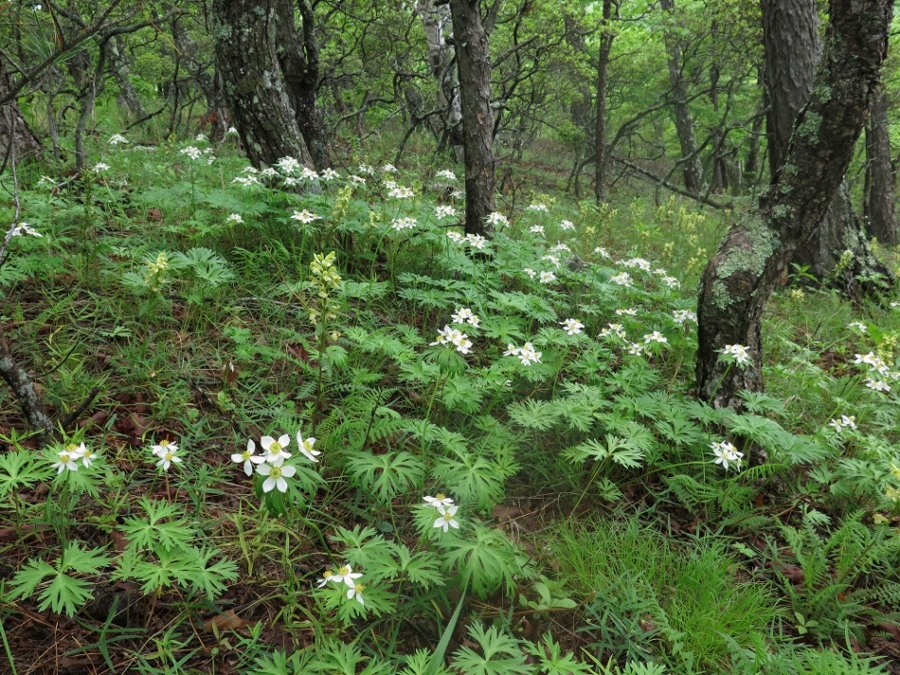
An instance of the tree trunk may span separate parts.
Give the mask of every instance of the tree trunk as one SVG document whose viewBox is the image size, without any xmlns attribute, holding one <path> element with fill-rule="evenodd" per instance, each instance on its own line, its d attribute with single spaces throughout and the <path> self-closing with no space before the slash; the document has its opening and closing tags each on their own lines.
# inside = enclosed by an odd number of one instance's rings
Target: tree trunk
<svg viewBox="0 0 900 675">
<path fill-rule="evenodd" d="M 490 90 L 491 68 L 487 37 L 481 23 L 480 0 L 450 0 L 451 13 L 457 59 L 462 109 L 465 164 L 466 209 L 465 230 L 467 234 L 489 235 L 491 230 L 485 218 L 494 210 L 494 160 L 492 148 L 493 115 L 490 103 Z"/>
<path fill-rule="evenodd" d="M 314 15 L 309 0 L 299 0 L 302 23 L 302 37 L 296 32 L 292 0 L 277 0 L 277 53 L 290 102 L 294 110 L 296 122 L 312 158 L 314 167 L 320 171 L 331 166 L 324 121 L 317 105 L 317 93 L 319 74 L 319 58 L 315 35 Z"/>
<path fill-rule="evenodd" d="M 108 58 L 113 76 L 119 89 L 119 105 L 124 108 L 136 119 L 142 119 L 146 116 L 146 112 L 130 79 L 130 70 L 128 62 L 117 39 L 113 36 L 107 44 Z"/>
<path fill-rule="evenodd" d="M 41 148 L 41 144 L 29 127 L 15 101 L 12 101 L 0 107 L 0 174 L 8 162 L 13 161 L 17 163 L 27 156 L 38 153 Z M 0 99 L 13 89 L 2 57 L 0 58 Z"/>
<path fill-rule="evenodd" d="M 682 54 L 678 39 L 668 31 L 665 36 L 670 83 L 672 90 L 673 103 L 676 131 L 678 136 L 682 155 L 680 160 L 686 189 L 695 194 L 703 193 L 702 168 L 695 136 L 693 118 L 688 102 L 687 88 L 683 77 Z M 675 10 L 674 0 L 661 0 L 660 8 L 671 15 Z"/>
<path fill-rule="evenodd" d="M 762 389 L 761 319 L 764 305 L 780 280 L 794 254 L 815 233 L 846 173 L 855 145 L 867 117 L 871 96 L 878 84 L 881 67 L 886 51 L 893 0 L 831 0 L 825 54 L 822 58 L 809 101 L 794 124 L 782 170 L 776 173 L 769 188 L 760 196 L 758 208 L 734 225 L 703 273 L 698 306 L 697 394 L 717 407 L 741 407 L 740 391 L 747 389 L 757 391 Z M 721 361 L 720 353 L 728 345 L 743 345 L 749 349 L 751 362 L 744 368 Z"/>
<path fill-rule="evenodd" d="M 611 18 L 612 8 L 612 0 L 603 0 L 601 34 L 600 38 L 598 62 L 597 99 L 595 144 L 595 197 L 598 205 L 606 201 L 606 186 L 607 180 L 606 173 L 608 165 L 607 120 L 607 98 L 609 82 L 608 72 L 612 45 L 615 35 L 611 30 L 609 23 Z"/>
<path fill-rule="evenodd" d="M 893 246 L 898 243 L 897 219 L 895 209 L 896 187 L 896 179 L 891 162 L 891 152 L 888 113 L 888 100 L 883 86 L 874 97 L 869 123 L 866 129 L 866 153 L 867 157 L 866 178 L 866 207 L 865 212 L 869 235 L 876 238 L 880 243 Z"/>
<path fill-rule="evenodd" d="M 249 159 L 254 166 L 273 165 L 282 157 L 294 157 L 307 164 L 312 162 L 300 133 L 282 75 L 276 52 L 276 0 L 215 0 L 213 4 L 215 44 L 217 63 L 224 85 L 225 98 Z"/>
<path fill-rule="evenodd" d="M 198 57 L 199 47 L 185 28 L 181 20 L 176 19 L 172 24 L 172 36 L 176 47 L 182 58 L 189 73 L 206 100 L 207 110 L 204 121 L 210 125 L 208 134 L 211 140 L 221 141 L 224 137 L 228 127 L 228 118 L 226 113 L 224 95 L 220 81 L 217 77 L 215 71 L 207 72 L 210 64 L 201 62 Z"/>
<path fill-rule="evenodd" d="M 766 65 L 765 70 L 765 86 L 770 107 L 767 119 L 767 133 L 770 171 L 774 181 L 784 168 L 788 142 L 795 119 L 809 98 L 822 50 L 818 27 L 818 18 L 815 0 L 762 0 L 762 9 Z M 851 297 L 859 297 L 867 293 L 876 293 L 893 282 L 889 269 L 875 258 L 861 229 L 862 223 L 854 214 L 849 199 L 849 191 L 845 188 L 834 192 L 832 202 L 820 226 L 812 231 L 807 239 L 796 251 L 792 262 L 818 278 L 833 284 Z M 885 284 L 870 284 L 867 279 L 882 277 Z M 860 280 L 847 275 L 849 269 L 860 275 Z"/>
<path fill-rule="evenodd" d="M 460 162 L 464 160 L 464 151 L 461 135 L 457 132 L 461 127 L 462 115 L 457 74 L 456 69 L 452 67 L 454 56 L 453 46 L 445 39 L 445 29 L 451 21 L 449 6 L 445 4 L 435 5 L 434 0 L 419 0 L 416 4 L 416 10 L 424 29 L 429 57 L 429 69 L 437 87 L 438 104 L 444 111 L 442 118 L 444 134 L 449 136 L 455 159 Z"/>
</svg>

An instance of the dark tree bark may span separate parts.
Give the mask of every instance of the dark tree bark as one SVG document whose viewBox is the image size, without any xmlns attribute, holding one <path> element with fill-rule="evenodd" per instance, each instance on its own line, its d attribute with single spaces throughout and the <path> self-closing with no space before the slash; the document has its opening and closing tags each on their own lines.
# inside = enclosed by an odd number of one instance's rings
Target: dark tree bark
<svg viewBox="0 0 900 675">
<path fill-rule="evenodd" d="M 818 16 L 815 0 L 762 0 L 762 9 L 766 65 L 765 70 L 765 89 L 770 108 L 767 118 L 767 132 L 770 172 L 774 178 L 784 169 L 788 142 L 795 119 L 809 98 L 822 49 L 818 28 Z M 832 204 L 819 225 L 796 251 L 792 262 L 805 268 L 819 279 L 828 281 L 851 297 L 877 292 L 880 286 L 866 283 L 866 279 L 881 277 L 885 288 L 892 284 L 891 271 L 875 257 L 862 230 L 862 221 L 854 215 L 847 188 L 834 191 Z"/>
<path fill-rule="evenodd" d="M 172 25 L 172 36 L 176 47 L 186 68 L 206 100 L 207 111 L 203 123 L 210 125 L 208 134 L 211 140 L 216 141 L 222 140 L 227 132 L 228 124 L 228 116 L 226 112 L 226 104 L 222 84 L 215 72 L 214 63 L 202 62 L 198 56 L 199 48 L 189 33 L 182 20 L 175 20 Z"/>
<path fill-rule="evenodd" d="M 29 127 L 15 101 L 13 99 L 0 107 L 0 173 L 2 173 L 2 168 L 11 160 L 18 162 L 27 157 L 38 153 L 41 149 L 41 144 Z M 0 57 L 0 100 L 12 89 L 9 77 L 4 61 Z"/>
<path fill-rule="evenodd" d="M 665 36 L 670 83 L 672 90 L 673 106 L 676 130 L 679 140 L 682 156 L 680 160 L 686 190 L 699 195 L 704 189 L 702 181 L 702 165 L 695 136 L 693 118 L 688 102 L 688 94 L 683 75 L 682 53 L 678 38 L 667 32 Z M 660 5 L 661 9 L 670 14 L 674 12 L 675 7 L 674 0 L 661 0 Z"/>
<path fill-rule="evenodd" d="M 702 275 L 698 306 L 697 394 L 717 407 L 741 407 L 740 391 L 747 389 L 757 391 L 762 389 L 761 323 L 763 308 L 797 250 L 814 234 L 842 182 L 867 115 L 886 52 L 893 0 L 831 0 L 826 46 L 808 102 L 796 120 L 782 168 L 759 199 L 758 208 L 734 225 Z M 748 348 L 752 362 L 744 369 L 724 363 L 719 357 L 724 347 L 738 344 Z"/>
<path fill-rule="evenodd" d="M 876 94 L 873 101 L 869 122 L 866 128 L 866 191 L 865 212 L 868 234 L 883 244 L 894 246 L 898 243 L 897 217 L 895 212 L 896 178 L 891 162 L 891 152 L 888 113 L 888 100 L 883 86 Z"/>
<path fill-rule="evenodd" d="M 292 0 L 277 0 L 277 20 L 276 33 L 278 58 L 284 78 L 287 93 L 294 111 L 297 124 L 312 158 L 315 170 L 322 170 L 331 166 L 324 121 L 317 105 L 317 92 L 320 68 L 318 47 L 315 35 L 314 13 L 309 0 L 298 0 L 302 22 L 302 36 L 296 31 Z"/>
<path fill-rule="evenodd" d="M 108 59 L 113 76 L 119 89 L 119 100 L 120 106 L 126 109 L 136 119 L 142 119 L 147 115 L 130 78 L 130 67 L 121 45 L 117 39 L 113 38 L 107 43 Z"/>
<path fill-rule="evenodd" d="M 284 157 L 294 157 L 306 164 L 312 163 L 299 129 L 282 74 L 276 51 L 277 4 L 279 0 L 215 0 L 213 6 L 217 64 L 224 83 L 225 98 L 249 159 L 254 166 L 272 165 Z"/>
<path fill-rule="evenodd" d="M 607 121 L 607 97 L 609 85 L 609 77 L 608 72 L 612 45 L 615 35 L 609 26 L 612 13 L 612 0 L 603 0 L 601 34 L 600 38 L 598 62 L 597 95 L 595 139 L 596 154 L 595 161 L 595 197 L 598 205 L 606 200 L 607 169 L 608 165 Z"/>
<path fill-rule="evenodd" d="M 492 147 L 493 127 L 493 114 L 490 104 L 490 90 L 491 68 L 487 36 L 482 25 L 480 11 L 480 0 L 450 0 L 451 13 L 457 59 L 463 122 L 463 138 L 464 142 L 466 207 L 465 230 L 467 234 L 489 235 L 491 230 L 485 218 L 494 210 L 494 159 Z"/>
</svg>

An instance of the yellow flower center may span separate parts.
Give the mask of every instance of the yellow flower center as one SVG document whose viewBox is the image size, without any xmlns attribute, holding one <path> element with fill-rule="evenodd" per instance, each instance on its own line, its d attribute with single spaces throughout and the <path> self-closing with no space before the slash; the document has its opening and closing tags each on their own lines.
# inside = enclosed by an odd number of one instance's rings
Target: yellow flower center
<svg viewBox="0 0 900 675">
<path fill-rule="evenodd" d="M 453 519 L 453 514 L 449 512 L 444 512 L 443 517 L 447 522 L 451 522 Z"/>
<path fill-rule="evenodd" d="M 278 454 L 282 450 L 282 446 L 276 441 L 273 441 L 269 447 L 269 452 L 272 454 Z"/>
<path fill-rule="evenodd" d="M 350 568 L 346 566 L 342 566 L 344 567 L 339 568 L 339 573 L 341 576 L 346 575 L 350 573 Z"/>
<path fill-rule="evenodd" d="M 281 478 L 282 474 L 282 471 L 280 467 L 272 467 L 271 471 L 270 472 L 270 477 L 277 480 L 277 479 Z"/>
</svg>

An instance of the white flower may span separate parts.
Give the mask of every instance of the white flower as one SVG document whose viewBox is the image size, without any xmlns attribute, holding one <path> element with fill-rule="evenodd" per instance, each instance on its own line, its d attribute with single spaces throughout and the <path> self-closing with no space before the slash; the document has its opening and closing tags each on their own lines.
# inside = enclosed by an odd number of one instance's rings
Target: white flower
<svg viewBox="0 0 900 675">
<path fill-rule="evenodd" d="M 323 574 L 323 576 L 317 580 L 317 587 L 320 588 L 324 587 L 330 580 L 331 582 L 333 575 L 334 577 L 334 572 L 330 570 L 326 570 Z"/>
<path fill-rule="evenodd" d="M 480 322 L 480 318 L 472 312 L 471 308 L 458 308 L 455 313 L 451 317 L 453 323 L 461 324 L 462 323 L 468 323 L 474 327 L 478 327 Z"/>
<path fill-rule="evenodd" d="M 244 223 L 243 219 L 241 215 L 237 213 L 231 213 L 226 219 L 226 223 Z"/>
<path fill-rule="evenodd" d="M 601 247 L 595 247 L 594 252 L 600 255 L 604 258 L 610 258 L 611 256 L 605 248 Z"/>
<path fill-rule="evenodd" d="M 193 146 L 188 146 L 180 151 L 180 155 L 181 154 L 187 155 L 190 159 L 196 160 L 201 158 L 202 153 L 197 147 Z"/>
<path fill-rule="evenodd" d="M 623 286 L 627 287 L 632 285 L 632 280 L 630 276 L 626 271 L 621 273 L 610 278 L 610 282 Z"/>
<path fill-rule="evenodd" d="M 237 183 L 244 187 L 250 187 L 256 185 L 260 185 L 260 181 L 256 176 L 252 175 L 246 176 L 238 176 L 232 179 L 232 183 Z"/>
<path fill-rule="evenodd" d="M 544 227 L 540 225 L 534 225 L 529 228 L 530 232 L 539 234 L 544 235 Z"/>
<path fill-rule="evenodd" d="M 129 142 L 123 135 L 119 134 L 115 134 L 108 139 L 108 143 L 112 145 L 125 144 Z"/>
<path fill-rule="evenodd" d="M 480 250 L 484 248 L 487 242 L 487 239 L 481 235 L 468 233 L 465 237 L 465 241 L 472 247 Z"/>
<path fill-rule="evenodd" d="M 722 442 L 711 442 L 711 447 L 716 458 L 714 461 L 715 464 L 721 464 L 726 471 L 729 469 L 729 463 L 734 464 L 736 468 L 740 469 L 742 463 L 743 453 L 739 452 L 730 442 L 724 441 Z"/>
<path fill-rule="evenodd" d="M 453 503 L 453 499 L 444 495 L 443 493 L 438 493 L 434 496 L 425 496 L 424 501 L 431 506 L 440 509 L 443 507 L 450 507 Z"/>
<path fill-rule="evenodd" d="M 242 170 L 243 173 L 252 174 L 257 174 L 259 173 L 258 169 L 257 169 L 251 165 L 244 167 Z"/>
<path fill-rule="evenodd" d="M 547 284 L 551 283 L 556 280 L 556 275 L 551 271 L 541 271 L 539 275 L 539 282 L 543 284 Z"/>
<path fill-rule="evenodd" d="M 626 338 L 626 333 L 623 328 L 622 324 L 614 323 L 609 323 L 607 329 L 602 329 L 599 335 L 601 337 L 607 337 L 613 334 L 622 339 Z"/>
<path fill-rule="evenodd" d="M 846 428 L 853 430 L 857 430 L 856 420 L 855 416 L 842 415 L 840 420 L 836 419 L 832 419 L 829 423 L 829 426 L 833 427 L 836 433 L 841 433 Z"/>
<path fill-rule="evenodd" d="M 339 175 L 334 169 L 330 168 L 326 168 L 321 172 L 321 176 L 322 180 L 327 182 L 339 177 Z"/>
<path fill-rule="evenodd" d="M 526 274 L 532 279 L 534 279 L 537 275 L 537 274 L 533 269 L 529 268 L 524 268 L 523 271 Z"/>
<path fill-rule="evenodd" d="M 498 225 L 508 225 L 509 222 L 506 216 L 498 212 L 493 212 L 486 217 L 487 224 L 495 226 Z"/>
<path fill-rule="evenodd" d="M 295 210 L 293 214 L 290 219 L 298 221 L 305 224 L 311 223 L 317 220 L 321 220 L 321 217 L 310 212 L 305 209 L 301 211 Z"/>
<path fill-rule="evenodd" d="M 474 343 L 467 339 L 467 335 L 449 325 L 445 325 L 443 329 L 439 330 L 436 341 L 430 343 L 430 346 L 440 345 L 447 346 L 452 345 L 456 347 L 457 351 L 463 354 L 468 354 Z"/>
<path fill-rule="evenodd" d="M 398 185 L 398 186 L 389 189 L 388 196 L 399 199 L 406 199 L 414 197 L 414 191 L 410 188 Z"/>
<path fill-rule="evenodd" d="M 868 352 L 865 356 L 858 354 L 855 355 L 854 364 L 866 364 L 873 370 L 882 375 L 886 375 L 889 371 L 889 367 L 887 365 L 881 358 L 872 352 Z"/>
<path fill-rule="evenodd" d="M 349 600 L 355 598 L 359 604 L 364 605 L 364 599 L 362 593 L 365 587 L 361 584 L 357 583 L 348 590 L 346 595 Z"/>
<path fill-rule="evenodd" d="M 456 181 L 457 178 L 453 171 L 447 170 L 441 170 L 436 173 L 436 178 L 443 179 L 449 181 Z"/>
<path fill-rule="evenodd" d="M 638 310 L 637 308 L 629 308 L 621 309 L 615 309 L 615 314 L 618 316 L 637 316 Z"/>
<path fill-rule="evenodd" d="M 523 365 L 528 366 L 532 363 L 539 363 L 543 352 L 536 351 L 531 342 L 526 342 L 522 347 L 518 349 L 518 353 L 516 355 L 520 360 Z"/>
<path fill-rule="evenodd" d="M 737 365 L 742 366 L 749 364 L 751 360 L 749 352 L 748 353 L 749 348 L 738 344 L 733 345 L 726 345 L 722 350 L 722 354 L 733 358 L 734 361 Z"/>
<path fill-rule="evenodd" d="M 567 220 L 563 220 L 560 224 L 561 229 L 566 230 L 564 231 L 574 230 L 575 226 L 574 225 L 571 221 Z"/>
<path fill-rule="evenodd" d="M 527 208 L 529 210 L 541 212 L 549 212 L 548 208 L 545 204 L 541 203 L 531 203 Z"/>
<path fill-rule="evenodd" d="M 316 171 L 311 169 L 307 167 L 303 167 L 300 177 L 305 180 L 315 180 L 319 178 L 319 176 Z"/>
<path fill-rule="evenodd" d="M 265 461 L 265 457 L 255 454 L 256 446 L 254 440 L 248 440 L 246 450 L 240 453 L 235 453 L 231 455 L 231 460 L 238 464 L 243 463 L 243 469 L 247 476 L 253 475 L 253 464 L 259 464 Z"/>
<path fill-rule="evenodd" d="M 78 446 L 71 444 L 67 445 L 63 450 L 57 453 L 58 458 L 57 462 L 52 465 L 57 468 L 57 473 L 60 474 L 65 470 L 74 471 L 78 471 L 77 461 L 82 458 L 87 451 L 83 443 Z M 89 462 L 84 466 L 90 466 Z"/>
<path fill-rule="evenodd" d="M 176 455 L 177 449 L 173 443 L 168 446 L 169 449 L 157 455 L 160 459 L 156 464 L 157 467 L 161 467 L 163 470 L 168 471 L 172 463 L 179 463 L 183 460 Z"/>
<path fill-rule="evenodd" d="M 19 222 L 12 230 L 12 236 L 17 236 L 28 235 L 40 238 L 44 237 L 42 234 L 24 222 Z"/>
<path fill-rule="evenodd" d="M 338 584 L 343 583 L 352 588 L 356 585 L 356 580 L 362 577 L 362 573 L 354 573 L 350 565 L 344 565 L 338 569 L 336 573 L 333 574 L 329 580 L 334 583 Z"/>
<path fill-rule="evenodd" d="M 875 391 L 886 392 L 890 392 L 891 388 L 887 383 L 881 380 L 877 380 L 870 377 L 867 377 L 864 382 L 867 387 Z"/>
<path fill-rule="evenodd" d="M 280 466 L 286 459 L 291 457 L 291 453 L 286 452 L 285 449 L 290 443 L 290 437 L 286 434 L 282 434 L 277 441 L 272 437 L 264 435 L 261 439 L 261 446 L 266 453 L 265 457 L 265 461 L 276 466 Z"/>
<path fill-rule="evenodd" d="M 158 457 L 162 457 L 169 452 L 177 452 L 178 450 L 177 443 L 171 442 L 167 439 L 164 439 L 156 445 L 152 445 L 151 448 L 152 454 Z"/>
<path fill-rule="evenodd" d="M 550 248 L 551 252 L 560 252 L 564 251 L 567 252 L 571 252 L 570 247 L 564 243 L 559 242 L 554 246 Z"/>
<path fill-rule="evenodd" d="M 456 209 L 451 205 L 438 205 L 435 209 L 435 218 L 440 219 L 451 217 L 455 217 L 457 214 Z"/>
<path fill-rule="evenodd" d="M 546 260 L 553 264 L 559 270 L 560 264 L 560 258 L 557 256 L 548 254 L 541 257 L 542 261 Z"/>
<path fill-rule="evenodd" d="M 400 232 L 406 229 L 411 229 L 416 227 L 417 223 L 416 219 L 408 217 L 396 219 L 392 220 L 392 228 L 396 231 Z"/>
<path fill-rule="evenodd" d="M 91 466 L 94 460 L 96 460 L 99 454 L 88 448 L 82 443 L 78 448 L 81 453 L 81 459 L 84 467 L 87 468 Z"/>
<path fill-rule="evenodd" d="M 293 157 L 283 157 L 276 162 L 276 165 L 282 173 L 291 174 L 295 173 L 301 166 L 300 162 Z"/>
<path fill-rule="evenodd" d="M 278 174 L 274 168 L 270 167 L 266 167 L 261 172 L 260 170 L 259 175 L 270 178 L 276 177 Z"/>
<path fill-rule="evenodd" d="M 671 289 L 678 289 L 680 286 L 680 282 L 674 277 L 668 276 L 663 277 L 663 282 Z"/>
<path fill-rule="evenodd" d="M 559 323 L 567 333 L 569 335 L 575 335 L 580 334 L 585 326 L 578 320 L 573 318 L 569 318 Z"/>
<path fill-rule="evenodd" d="M 628 349 L 628 353 L 631 355 L 638 355 L 642 354 L 644 350 L 644 346 L 638 343 L 630 343 Z"/>
<path fill-rule="evenodd" d="M 654 331 L 650 334 L 644 334 L 644 343 L 649 344 L 652 342 L 662 343 L 663 344 L 668 342 L 667 338 L 658 331 Z"/>
<path fill-rule="evenodd" d="M 676 323 L 683 324 L 688 321 L 697 322 L 697 318 L 696 313 L 690 310 L 675 310 L 673 313 L 673 317 Z"/>
<path fill-rule="evenodd" d="M 651 264 L 646 260 L 642 258 L 633 258 L 626 261 L 623 261 L 622 264 L 627 267 L 632 268 L 637 267 L 645 271 L 651 271 Z"/>
<path fill-rule="evenodd" d="M 360 176 L 356 175 L 351 175 L 349 178 L 350 182 L 357 185 L 366 185 L 366 179 Z"/>
<path fill-rule="evenodd" d="M 441 514 L 435 521 L 433 527 L 440 529 L 442 528 L 445 533 L 449 531 L 449 528 L 459 529 L 459 524 L 454 517 L 459 507 L 455 505 L 447 505 L 449 506 L 440 507 L 439 510 Z"/>
<path fill-rule="evenodd" d="M 305 439 L 303 438 L 300 430 L 298 430 L 296 437 L 297 443 L 301 454 L 302 454 L 309 460 L 316 463 L 320 460 L 316 458 L 321 455 L 321 451 L 317 451 L 313 449 L 316 439 L 315 437 L 309 437 Z"/>
<path fill-rule="evenodd" d="M 381 168 L 382 172 L 387 173 L 397 173 L 398 171 L 396 167 L 392 164 L 389 163 L 384 165 Z"/>
<path fill-rule="evenodd" d="M 110 170 L 110 166 L 102 162 L 98 162 L 93 166 L 93 171 L 98 173 Z"/>
<path fill-rule="evenodd" d="M 867 328 L 866 324 L 865 324 L 860 321 L 854 321 L 847 324 L 848 329 L 849 328 L 858 330 L 861 333 L 867 333 Z"/>
<path fill-rule="evenodd" d="M 359 164 L 358 171 L 363 174 L 373 176 L 375 172 L 374 168 L 370 165 L 364 164 Z"/>
<path fill-rule="evenodd" d="M 263 463 L 256 466 L 257 473 L 267 477 L 262 486 L 263 492 L 267 493 L 275 489 L 282 493 L 286 492 L 288 486 L 285 478 L 292 478 L 296 473 L 296 468 L 292 466 L 279 464 L 271 465 Z"/>
<path fill-rule="evenodd" d="M 238 135 L 239 133 L 237 129 L 233 126 L 230 126 L 225 133 L 226 136 L 233 135 Z"/>
<path fill-rule="evenodd" d="M 204 134 L 202 133 L 198 133 L 195 139 L 196 142 L 204 142 L 207 140 Z"/>
<path fill-rule="evenodd" d="M 467 240 L 461 233 L 454 231 L 449 231 L 446 236 L 452 241 L 457 244 L 461 244 Z"/>
</svg>

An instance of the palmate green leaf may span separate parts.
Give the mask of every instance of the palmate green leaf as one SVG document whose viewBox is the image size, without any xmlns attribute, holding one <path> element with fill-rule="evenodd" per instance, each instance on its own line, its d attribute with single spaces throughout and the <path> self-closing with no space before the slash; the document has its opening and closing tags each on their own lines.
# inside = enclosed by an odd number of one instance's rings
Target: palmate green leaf
<svg viewBox="0 0 900 675">
<path fill-rule="evenodd" d="M 467 675 L 508 675 L 532 673 L 532 666 L 526 663 L 527 656 L 520 648 L 520 641 L 502 633 L 494 625 L 486 630 L 477 622 L 469 627 L 469 634 L 477 642 L 483 654 L 478 653 L 468 646 L 462 647 L 454 652 L 452 666 Z"/>
<path fill-rule="evenodd" d="M 440 561 L 437 555 L 429 551 L 420 551 L 414 554 L 405 545 L 396 545 L 395 550 L 397 555 L 398 573 L 405 573 L 409 581 L 426 589 L 435 586 L 444 585 L 445 578 L 440 569 Z M 432 516 L 431 520 L 436 519 Z"/>
<path fill-rule="evenodd" d="M 504 480 L 516 469 L 515 465 L 502 465 L 474 455 L 470 453 L 461 453 L 456 457 L 441 458 L 436 462 L 433 473 L 439 484 L 444 486 L 448 492 L 457 495 L 462 503 L 474 504 L 477 510 L 481 510 L 502 500 L 504 493 Z"/>
<path fill-rule="evenodd" d="M 191 585 L 196 589 L 202 592 L 211 603 L 227 589 L 226 582 L 233 581 L 238 578 L 238 568 L 234 562 L 224 557 L 209 564 L 213 559 L 222 555 L 220 551 L 214 548 L 205 548 L 201 550 L 194 548 L 195 554 L 194 562 L 196 566 L 196 575 L 192 578 Z"/>
<path fill-rule="evenodd" d="M 376 455 L 369 452 L 355 452 L 348 455 L 347 471 L 358 486 L 380 504 L 387 504 L 401 494 L 421 490 L 424 477 L 424 467 L 420 459 L 407 452 L 401 451 Z"/>
<path fill-rule="evenodd" d="M 181 506 L 167 502 L 151 500 L 145 496 L 140 499 L 140 506 L 145 512 L 145 517 L 133 516 L 126 518 L 121 528 L 128 542 L 128 549 L 136 551 L 159 548 L 184 550 L 188 547 L 194 536 L 194 529 L 184 517 L 184 512 Z"/>
<path fill-rule="evenodd" d="M 497 316 L 483 318 L 481 324 L 482 334 L 487 338 L 505 343 L 517 342 L 525 340 L 525 335 L 520 324 L 521 322 L 511 317 Z"/>
<path fill-rule="evenodd" d="M 509 406 L 508 412 L 512 422 L 524 427 L 544 431 L 553 427 L 562 413 L 550 402 L 537 400 L 529 398 Z"/>
<path fill-rule="evenodd" d="M 549 632 L 544 635 L 540 643 L 526 642 L 526 651 L 537 660 L 538 671 L 546 675 L 577 675 L 581 673 L 591 673 L 591 668 L 585 664 L 575 661 L 574 656 L 570 653 L 563 655 L 561 646 L 553 638 Z"/>
<path fill-rule="evenodd" d="M 83 549 L 77 542 L 70 542 L 54 566 L 44 561 L 32 560 L 22 569 L 17 572 L 10 584 L 14 590 L 10 595 L 12 599 L 29 597 L 35 592 L 36 588 L 48 578 L 52 577 L 51 583 L 39 595 L 40 601 L 39 610 L 43 611 L 49 607 L 55 612 L 61 612 L 71 616 L 92 597 L 91 590 L 92 584 L 72 576 L 66 573 L 97 575 L 100 568 L 110 565 L 110 557 L 100 550 Z"/>
<path fill-rule="evenodd" d="M 473 592 L 481 598 L 487 597 L 504 585 L 507 592 L 512 592 L 516 585 L 515 576 L 520 570 L 513 546 L 505 534 L 500 530 L 479 525 L 474 528 L 472 535 L 466 538 L 443 538 L 439 540 L 444 549 L 444 565 L 451 570 L 456 569 L 463 578 L 469 574 Z"/>
<path fill-rule="evenodd" d="M 52 468 L 49 464 L 39 461 L 36 453 L 28 451 L 13 451 L 0 455 L 0 497 L 4 497 L 15 491 L 24 488 L 28 488 L 52 475 Z"/>
</svg>

